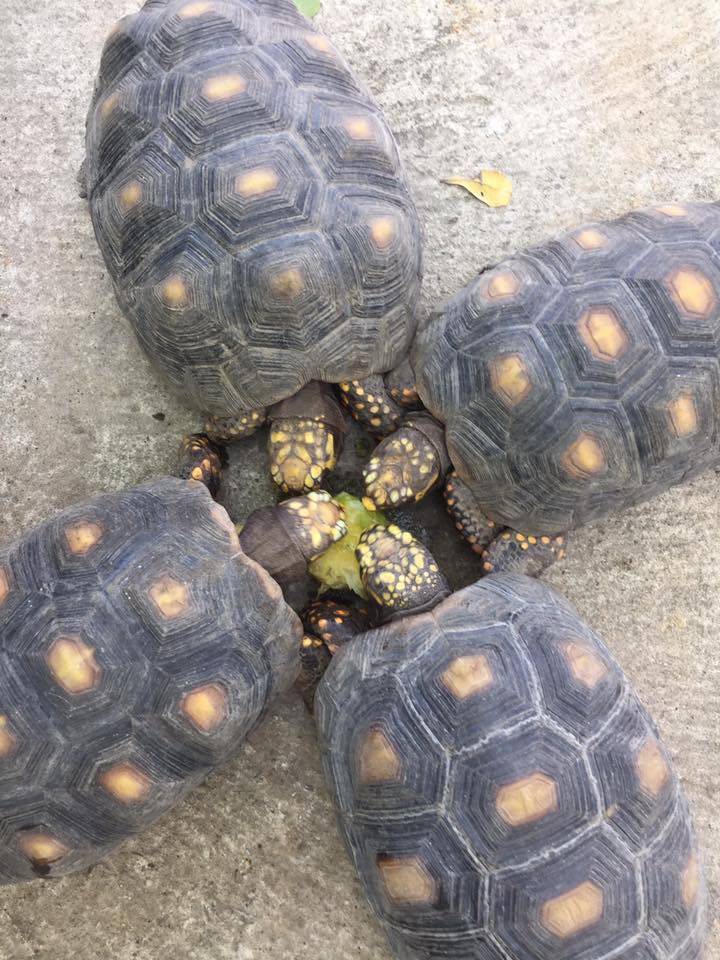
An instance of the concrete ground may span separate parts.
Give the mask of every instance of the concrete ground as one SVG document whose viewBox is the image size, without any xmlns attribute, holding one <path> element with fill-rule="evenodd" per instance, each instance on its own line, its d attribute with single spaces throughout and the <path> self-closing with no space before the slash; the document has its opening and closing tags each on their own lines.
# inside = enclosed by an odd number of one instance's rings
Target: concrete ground
<svg viewBox="0 0 720 960">
<path fill-rule="evenodd" d="M 319 21 L 374 90 L 399 137 L 426 230 L 426 309 L 442 302 L 486 263 L 547 234 L 655 201 L 718 198 L 720 186 L 720 4 L 715 0 L 401 0 L 325 0 Z M 132 0 L 55 0 L 51 5 L 3 0 L 0 79 L 0 542 L 14 536 L 59 508 L 94 493 L 143 481 L 170 467 L 179 434 L 196 422 L 153 375 L 119 312 L 82 203 L 75 193 L 75 173 L 82 156 L 84 117 L 103 38 L 116 18 L 136 8 Z M 340 845 L 318 765 L 312 722 L 295 697 L 280 701 L 238 757 L 154 829 L 84 877 L 0 890 L 0 960 L 160 960 L 270 960 L 385 960 L 390 955 Z M 711 473 L 691 485 L 578 533 L 570 557 L 547 578 L 564 592 L 611 645 L 661 727 L 693 806 L 713 894 L 720 885 L 720 665 L 717 648 L 720 607 L 720 476 Z M 471 173 L 493 165 L 512 175 L 516 192 L 510 209 L 492 212 L 459 191 L 439 183 L 442 176 Z M 238 511 L 266 497 L 260 442 L 250 441 Z M 459 547 L 451 565 L 455 580 L 473 578 L 475 558 Z M 711 932 L 707 960 L 720 960 L 720 927 Z"/>
</svg>

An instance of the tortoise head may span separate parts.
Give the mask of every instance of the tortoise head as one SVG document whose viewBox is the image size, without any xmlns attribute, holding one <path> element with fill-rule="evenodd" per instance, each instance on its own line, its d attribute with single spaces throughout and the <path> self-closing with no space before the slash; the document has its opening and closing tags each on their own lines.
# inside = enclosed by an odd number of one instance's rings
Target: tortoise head
<svg viewBox="0 0 720 960">
<path fill-rule="evenodd" d="M 379 607 L 382 619 L 387 620 L 431 609 L 451 592 L 448 584 L 429 550 L 409 533 L 394 525 L 386 527 L 378 525 L 367 530 L 362 534 L 356 552 L 362 580 L 367 592 Z"/>
</svg>

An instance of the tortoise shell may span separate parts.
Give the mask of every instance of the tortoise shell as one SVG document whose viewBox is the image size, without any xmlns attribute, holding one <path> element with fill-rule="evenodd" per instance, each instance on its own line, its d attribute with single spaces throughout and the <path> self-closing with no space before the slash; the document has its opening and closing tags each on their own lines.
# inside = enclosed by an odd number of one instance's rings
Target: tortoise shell
<svg viewBox="0 0 720 960">
<path fill-rule="evenodd" d="M 118 24 L 106 42 L 87 124 L 86 186 L 95 233 L 121 305 L 149 357 L 181 392 L 205 413 L 228 417 L 287 398 L 312 379 L 334 382 L 388 370 L 403 358 L 413 338 L 420 277 L 420 230 L 392 134 L 376 104 L 326 37 L 316 32 L 290 0 L 154 0 Z"/>
<path fill-rule="evenodd" d="M 0 882 L 9 883 L 41 876 L 58 876 L 89 866 L 118 844 L 155 820 L 233 751 L 260 718 L 269 699 L 292 682 L 297 673 L 301 626 L 273 580 L 241 551 L 232 522 L 202 484 L 166 478 L 125 492 L 102 496 L 66 510 L 0 552 Z"/>
<path fill-rule="evenodd" d="M 632 213 L 612 222 L 588 225 L 510 259 L 483 273 L 459 294 L 429 326 L 414 356 L 420 392 L 429 409 L 445 424 L 449 454 L 460 476 L 472 487 L 482 508 L 492 520 L 529 533 L 554 534 L 649 498 L 720 461 L 720 204 L 671 204 Z"/>
<path fill-rule="evenodd" d="M 325 772 L 336 799 L 342 831 L 371 903 L 385 925 L 397 957 L 403 960 L 620 960 L 700 960 L 704 935 L 705 891 L 687 804 L 656 729 L 611 653 L 558 594 L 538 581 L 515 575 L 492 575 L 444 600 L 433 612 L 400 619 L 362 636 L 337 654 L 320 685 L 316 701 Z"/>
</svg>

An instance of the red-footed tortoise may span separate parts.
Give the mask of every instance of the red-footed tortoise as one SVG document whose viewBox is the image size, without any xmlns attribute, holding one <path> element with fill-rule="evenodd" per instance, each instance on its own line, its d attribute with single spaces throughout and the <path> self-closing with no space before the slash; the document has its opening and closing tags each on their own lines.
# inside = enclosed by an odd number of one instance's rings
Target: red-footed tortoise
<svg viewBox="0 0 720 960">
<path fill-rule="evenodd" d="M 494 574 L 450 596 L 429 553 L 394 526 L 370 529 L 362 538 L 357 552 L 367 588 L 390 621 L 346 644 L 333 659 L 317 689 L 316 712 L 327 779 L 336 801 L 341 829 L 368 896 L 401 960 L 701 960 L 705 928 L 705 888 L 688 806 L 658 732 L 609 650 L 558 593 L 522 575 Z"/>
<path fill-rule="evenodd" d="M 120 20 L 106 42 L 87 123 L 87 156 L 82 174 L 95 232 L 120 304 L 147 355 L 177 390 L 207 416 L 206 433 L 220 443 L 245 435 L 270 420 L 269 450 L 273 477 L 285 492 L 301 492 L 319 488 L 323 473 L 334 466 L 345 429 L 343 415 L 328 384 L 380 374 L 401 363 L 414 336 L 421 271 L 419 226 L 393 137 L 377 105 L 330 42 L 286 0 L 149 0 L 138 13 Z M 379 422 L 391 408 L 374 395 L 366 411 Z"/>
<path fill-rule="evenodd" d="M 656 495 L 720 462 L 720 203 L 669 204 L 636 212 L 611 222 L 589 224 L 484 271 L 433 318 L 418 340 L 413 356 L 418 392 L 430 414 L 412 415 L 406 426 L 382 443 L 364 471 L 368 498 L 380 509 L 421 498 L 454 465 L 447 501 L 457 524 L 480 552 L 502 530 L 485 557 L 486 570 L 540 568 L 565 548 L 555 535 Z"/>
<path fill-rule="evenodd" d="M 295 681 L 300 665 L 302 626 L 271 575 L 292 576 L 345 532 L 339 508 L 325 493 L 316 492 L 252 514 L 239 538 L 232 522 L 202 484 L 167 477 L 124 492 L 101 496 L 64 511 L 0 552 L 0 884 L 63 875 L 93 864 L 124 840 L 149 825 L 231 753 L 259 720 L 271 698 Z"/>
</svg>

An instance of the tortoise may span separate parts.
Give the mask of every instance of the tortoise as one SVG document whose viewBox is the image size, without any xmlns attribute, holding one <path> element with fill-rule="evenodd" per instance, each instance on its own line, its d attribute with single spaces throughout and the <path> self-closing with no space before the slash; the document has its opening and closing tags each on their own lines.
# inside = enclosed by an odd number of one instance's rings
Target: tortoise
<svg viewBox="0 0 720 960">
<path fill-rule="evenodd" d="M 0 552 L 0 884 L 63 875 L 93 865 L 124 840 L 148 826 L 231 754 L 259 721 L 271 699 L 294 682 L 300 668 L 301 620 L 284 600 L 274 576 L 289 576 L 345 533 L 340 510 L 325 492 L 315 492 L 251 514 L 239 537 L 231 520 L 202 483 L 167 477 L 122 492 L 102 495 L 61 512 Z"/>
<path fill-rule="evenodd" d="M 334 467 L 346 425 L 329 383 L 376 376 L 401 364 L 414 337 L 421 276 L 420 228 L 394 139 L 379 108 L 331 43 L 287 0 L 148 0 L 139 12 L 120 20 L 105 43 L 86 128 L 86 159 L 81 174 L 81 190 L 88 198 L 95 233 L 119 302 L 148 357 L 177 391 L 206 416 L 205 433 L 218 444 L 236 440 L 270 421 L 269 448 L 272 476 L 285 493 L 318 489 L 325 471 Z M 370 418 L 381 422 L 385 403 L 374 404 Z"/>
<path fill-rule="evenodd" d="M 400 960 L 701 960 L 705 928 L 705 885 L 687 803 L 655 726 L 608 649 L 561 596 L 541 582 L 516 574 L 492 574 L 451 596 L 429 552 L 404 531 L 394 526 L 366 530 L 357 549 L 367 588 L 384 614 L 384 624 L 353 639 L 334 656 L 316 692 L 316 714 L 326 778 L 335 798 L 341 830 L 368 897 Z"/>
<path fill-rule="evenodd" d="M 447 501 L 457 525 L 480 553 L 498 533 L 483 566 L 491 573 L 496 556 L 512 550 L 518 571 L 541 565 L 564 551 L 564 539 L 551 543 L 557 535 L 651 497 L 720 462 L 720 203 L 674 203 L 633 212 L 613 221 L 588 224 L 483 271 L 430 322 L 419 337 L 412 356 L 418 392 L 429 413 L 409 415 L 404 426 L 381 443 L 365 469 L 366 495 L 376 509 L 420 499 L 454 465 Z"/>
</svg>

